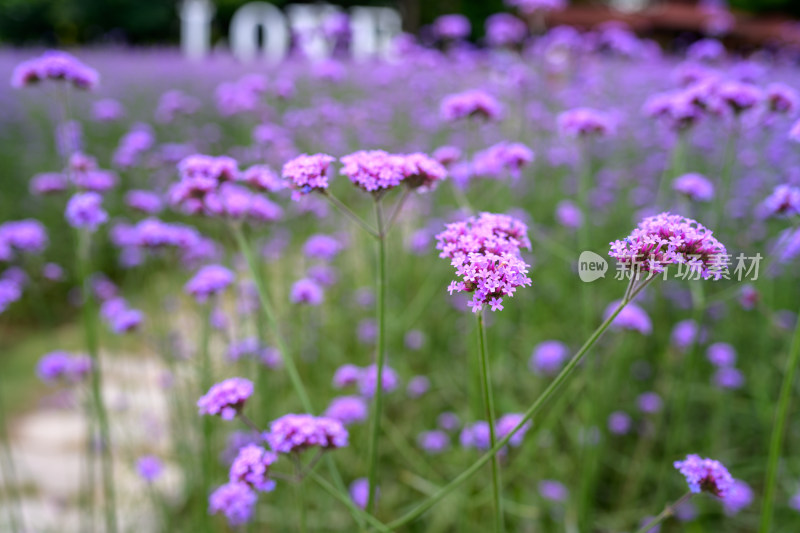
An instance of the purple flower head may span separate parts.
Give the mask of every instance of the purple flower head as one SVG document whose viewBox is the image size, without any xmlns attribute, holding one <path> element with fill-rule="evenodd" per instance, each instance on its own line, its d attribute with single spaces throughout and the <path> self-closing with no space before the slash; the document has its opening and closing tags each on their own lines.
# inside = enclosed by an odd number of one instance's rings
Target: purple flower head
<svg viewBox="0 0 800 533">
<path fill-rule="evenodd" d="M 792 126 L 788 134 L 790 140 L 800 143 L 800 118 Z"/>
<path fill-rule="evenodd" d="M 698 326 L 696 322 L 691 319 L 679 321 L 673 328 L 671 335 L 671 344 L 680 351 L 684 351 L 690 347 L 697 337 L 698 333 Z"/>
<path fill-rule="evenodd" d="M 154 118 L 161 123 L 170 123 L 179 115 L 190 115 L 195 113 L 201 106 L 201 102 L 197 99 L 186 94 L 179 90 L 169 90 L 161 95 L 158 104 L 154 113 Z"/>
<path fill-rule="evenodd" d="M 139 328 L 144 319 L 143 313 L 139 310 L 127 308 L 124 308 L 109 318 L 109 324 L 112 331 L 116 334 L 120 334 L 133 331 Z"/>
<path fill-rule="evenodd" d="M 465 425 L 460 434 L 459 439 L 461 446 L 465 448 L 475 448 L 482 451 L 488 450 L 490 447 L 490 430 L 488 422 L 484 421 L 478 421 L 471 425 Z"/>
<path fill-rule="evenodd" d="M 444 431 L 438 430 L 424 431 L 418 435 L 417 440 L 418 446 L 427 453 L 432 455 L 441 453 L 447 451 L 450 447 L 450 437 Z"/>
<path fill-rule="evenodd" d="M 723 502 L 725 513 L 730 516 L 737 514 L 743 509 L 747 507 L 752 503 L 754 496 L 753 492 L 749 485 L 743 481 L 739 480 L 734 480 L 733 484 L 730 488 Z"/>
<path fill-rule="evenodd" d="M 377 365 L 373 364 L 364 369 L 358 384 L 360 393 L 367 398 L 372 398 L 377 388 L 377 379 L 378 369 Z M 399 385 L 399 379 L 395 371 L 387 365 L 384 365 L 382 376 L 382 389 L 385 393 L 394 391 Z"/>
<path fill-rule="evenodd" d="M 409 330 L 404 337 L 404 344 L 407 349 L 416 351 L 422 348 L 425 341 L 425 335 L 421 331 L 417 330 Z"/>
<path fill-rule="evenodd" d="M 694 93 L 689 90 L 681 90 L 665 93 L 659 93 L 651 96 L 644 104 L 643 111 L 646 116 L 661 119 L 670 129 L 681 131 L 690 128 L 699 122 L 704 115 L 704 107 L 697 102 Z"/>
<path fill-rule="evenodd" d="M 558 118 L 558 126 L 561 133 L 569 137 L 577 137 L 594 136 L 603 137 L 615 134 L 616 126 L 615 121 L 607 114 L 600 111 L 588 108 L 577 108 L 561 113 Z"/>
<path fill-rule="evenodd" d="M 333 385 L 336 389 L 356 384 L 360 382 L 364 372 L 362 368 L 351 364 L 345 364 L 337 369 L 334 374 L 333 381 Z"/>
<path fill-rule="evenodd" d="M 320 154 L 310 155 L 303 154 L 289 161 L 283 166 L 282 173 L 282 177 L 289 182 L 289 186 L 292 190 L 292 200 L 298 200 L 303 195 L 307 194 L 315 190 L 320 190 L 325 191 L 328 187 L 328 172 L 330 165 L 336 158 L 326 154 Z"/>
<path fill-rule="evenodd" d="M 79 89 L 85 89 L 89 90 L 95 88 L 99 82 L 99 76 L 96 70 L 84 64 L 70 54 L 62 51 L 51 50 L 46 52 L 37 58 L 23 62 L 16 67 L 12 75 L 11 84 L 13 88 L 21 88 L 33 85 L 44 80 L 63 81 Z"/>
<path fill-rule="evenodd" d="M 342 396 L 333 399 L 326 410 L 324 416 L 340 421 L 343 425 L 347 426 L 352 424 L 364 422 L 368 416 L 368 407 L 366 402 L 361 396 Z"/>
<path fill-rule="evenodd" d="M 403 175 L 403 181 L 408 187 L 425 191 L 433 189 L 437 183 L 443 180 L 447 177 L 447 170 L 439 161 L 424 154 L 419 152 L 398 156 L 398 163 L 400 167 L 400 171 Z"/>
<path fill-rule="evenodd" d="M 534 161 L 534 153 L 528 147 L 521 143 L 515 143 L 501 142 L 475 154 L 472 167 L 475 176 L 479 176 L 501 178 L 506 171 L 516 180 L 520 177 L 521 169 Z"/>
<path fill-rule="evenodd" d="M 486 19 L 485 26 L 486 40 L 489 45 L 497 47 L 512 46 L 519 44 L 524 40 L 527 34 L 527 26 L 524 21 L 508 13 L 497 13 L 490 16 Z"/>
<path fill-rule="evenodd" d="M 68 222 L 71 226 L 80 229 L 85 229 L 91 232 L 96 231 L 98 227 L 108 220 L 108 214 L 102 207 L 102 197 L 95 192 L 84 192 L 82 193 L 76 193 L 69 201 L 66 208 L 65 215 Z"/>
<path fill-rule="evenodd" d="M 41 173 L 36 175 L 31 179 L 29 188 L 32 195 L 38 196 L 52 194 L 66 191 L 69 185 L 67 178 L 64 174 L 51 172 L 49 173 Z"/>
<path fill-rule="evenodd" d="M 46 279 L 53 281 L 61 281 L 64 277 L 64 272 L 63 268 L 59 265 L 55 263 L 46 263 L 42 269 L 42 276 Z"/>
<path fill-rule="evenodd" d="M 198 302 L 203 303 L 210 297 L 220 293 L 229 287 L 234 281 L 234 274 L 228 269 L 219 265 L 206 265 L 199 270 L 185 285 L 185 291 L 194 297 Z"/>
<path fill-rule="evenodd" d="M 271 423 L 269 432 L 264 436 L 274 452 L 281 453 L 300 452 L 311 447 L 319 447 L 323 449 L 334 449 L 348 446 L 348 433 L 343 424 L 338 420 L 325 417 L 317 417 L 307 414 L 287 414 Z"/>
<path fill-rule="evenodd" d="M 433 31 L 438 38 L 445 40 L 458 40 L 466 38 L 471 33 L 471 25 L 469 20 L 466 16 L 459 14 L 446 14 L 438 17 L 433 24 Z"/>
<path fill-rule="evenodd" d="M 635 272 L 641 271 L 656 274 L 661 273 L 671 264 L 685 265 L 688 270 L 705 279 L 711 278 L 718 279 L 722 276 L 721 268 L 725 265 L 727 249 L 713 236 L 712 232 L 696 221 L 679 215 L 672 215 L 666 212 L 655 216 L 645 218 L 631 234 L 623 240 L 618 240 L 611 243 L 609 255 Z"/>
<path fill-rule="evenodd" d="M 622 435 L 626 434 L 630 431 L 632 424 L 631 418 L 627 413 L 620 411 L 615 411 L 608 416 L 607 426 L 610 432 L 617 435 Z"/>
<path fill-rule="evenodd" d="M 156 214 L 162 210 L 163 204 L 160 196 L 155 192 L 143 190 L 129 190 L 125 196 L 125 201 L 127 205 L 133 209 L 146 214 Z"/>
<path fill-rule="evenodd" d="M 763 203 L 763 213 L 766 217 L 775 216 L 795 216 L 800 215 L 800 188 L 793 186 L 783 184 L 776 187 L 770 196 L 765 199 Z"/>
<path fill-rule="evenodd" d="M 482 213 L 477 217 L 471 217 L 464 221 L 448 224 L 445 230 L 437 235 L 437 249 L 441 251 L 439 257 L 451 259 L 451 265 L 456 268 L 456 274 L 462 277 L 462 281 L 453 281 L 448 288 L 449 292 L 472 292 L 473 297 L 469 304 L 474 313 L 480 311 L 484 305 L 490 305 L 493 310 L 502 310 L 502 297 L 507 296 L 512 297 L 517 287 L 531 285 L 531 280 L 527 276 L 528 266 L 520 256 L 520 248 L 530 248 L 530 242 L 527 236 L 527 226 L 510 216 Z"/>
<path fill-rule="evenodd" d="M 303 251 L 306 256 L 312 258 L 318 258 L 327 261 L 332 261 L 344 247 L 340 241 L 334 237 L 329 235 L 317 234 L 310 237 L 304 244 Z"/>
<path fill-rule="evenodd" d="M 699 40 L 688 47 L 686 55 L 688 59 L 705 62 L 713 62 L 721 60 L 725 58 L 726 52 L 724 45 L 719 41 L 715 39 L 708 38 Z"/>
<path fill-rule="evenodd" d="M 566 501 L 569 496 L 569 490 L 561 483 L 554 480 L 542 480 L 538 485 L 539 494 L 545 499 L 550 501 L 562 503 Z"/>
<path fill-rule="evenodd" d="M 357 336 L 359 341 L 364 344 L 373 344 L 376 340 L 378 329 L 377 321 L 373 319 L 362 319 L 357 325 Z"/>
<path fill-rule="evenodd" d="M 440 106 L 440 115 L 442 119 L 448 122 L 453 122 L 461 119 L 477 117 L 489 121 L 499 120 L 502 116 L 503 112 L 503 107 L 494 97 L 482 90 L 470 90 L 461 93 L 451 94 L 443 99 Z"/>
<path fill-rule="evenodd" d="M 765 98 L 764 92 L 759 88 L 748 83 L 733 81 L 726 81 L 719 84 L 717 88 L 717 94 L 721 101 L 728 105 L 733 112 L 737 115 L 748 110 L 752 109 L 761 103 Z"/>
<path fill-rule="evenodd" d="M 210 496 L 209 501 L 209 513 L 214 514 L 223 513 L 226 517 L 230 525 L 234 527 L 243 525 L 252 520 L 257 499 L 256 493 L 245 483 L 231 482 L 217 488 Z"/>
<path fill-rule="evenodd" d="M 432 155 L 434 159 L 444 166 L 448 167 L 462 158 L 462 152 L 460 148 L 448 145 L 437 148 Z"/>
<path fill-rule="evenodd" d="M 255 165 L 250 167 L 239 176 L 239 180 L 257 190 L 267 192 L 276 192 L 284 189 L 286 185 L 271 168 L 265 165 Z"/>
<path fill-rule="evenodd" d="M 710 345 L 707 349 L 706 354 L 707 358 L 714 366 L 721 367 L 730 367 L 734 365 L 736 361 L 736 350 L 732 345 L 723 342 L 719 342 Z"/>
<path fill-rule="evenodd" d="M 317 306 L 321 304 L 324 297 L 324 293 L 322 287 L 316 282 L 307 278 L 303 278 L 294 283 L 291 289 L 290 296 L 290 302 L 297 304 L 305 304 L 313 306 Z"/>
<path fill-rule="evenodd" d="M 403 156 L 390 154 L 382 150 L 372 150 L 370 151 L 359 151 L 340 158 L 342 165 L 341 173 L 349 178 L 354 184 L 368 192 L 376 192 L 390 189 L 399 185 L 406 178 Z"/>
<path fill-rule="evenodd" d="M 751 284 L 746 284 L 741 287 L 739 298 L 739 303 L 744 310 L 752 310 L 757 304 L 760 298 L 760 293 Z"/>
<path fill-rule="evenodd" d="M 645 392 L 638 396 L 637 401 L 637 406 L 641 412 L 651 414 L 661 411 L 663 404 L 661 397 L 656 392 Z"/>
<path fill-rule="evenodd" d="M 0 225 L 0 239 L 4 244 L 13 248 L 20 252 L 35 253 L 39 253 L 43 251 L 48 243 L 48 237 L 47 232 L 43 224 L 37 220 L 31 219 L 16 221 L 10 221 Z"/>
<path fill-rule="evenodd" d="M 734 480 L 726 468 L 718 461 L 701 457 L 694 454 L 689 454 L 684 461 L 676 461 L 673 466 L 684 475 L 688 484 L 690 491 L 694 493 L 706 492 L 725 500 L 734 486 Z"/>
<path fill-rule="evenodd" d="M 196 214 L 203 213 L 207 207 L 205 203 L 208 195 L 212 195 L 212 201 L 220 202 L 219 198 L 212 194 L 217 192 L 221 184 L 237 180 L 239 176 L 238 164 L 234 159 L 224 156 L 217 157 L 201 154 L 195 154 L 184 157 L 177 165 L 180 181 L 172 185 L 168 192 L 168 200 L 171 205 L 180 207 L 189 214 Z"/>
<path fill-rule="evenodd" d="M 75 355 L 62 351 L 55 351 L 45 355 L 39 360 L 36 371 L 39 378 L 46 383 L 53 383 L 59 381 L 63 381 L 71 383 L 77 383 L 84 379 L 91 371 L 91 360 L 88 356 L 82 355 Z"/>
<path fill-rule="evenodd" d="M 538 375 L 551 376 L 558 372 L 563 364 L 567 359 L 569 355 L 568 347 L 562 342 L 555 340 L 548 340 L 540 343 L 535 347 L 529 362 L 529 367 L 531 371 Z"/>
<path fill-rule="evenodd" d="M 20 299 L 22 295 L 22 288 L 19 283 L 13 280 L 5 278 L 0 278 L 0 313 L 4 312 L 10 304 Z"/>
<path fill-rule="evenodd" d="M 437 418 L 437 426 L 444 430 L 452 432 L 456 430 L 460 427 L 461 423 L 459 417 L 455 413 L 451 412 L 442 412 Z"/>
<path fill-rule="evenodd" d="M 114 164 L 120 167 L 127 168 L 134 166 L 140 163 L 141 156 L 155 145 L 155 137 L 152 128 L 146 124 L 139 123 L 134 125 L 121 139 L 113 157 Z"/>
<path fill-rule="evenodd" d="M 430 380 L 425 376 L 413 376 L 409 381 L 406 388 L 407 394 L 410 398 L 418 398 L 427 393 L 430 388 Z"/>
<path fill-rule="evenodd" d="M 225 420 L 232 420 L 243 407 L 253 392 L 253 383 L 247 379 L 235 377 L 223 381 L 214 385 L 209 389 L 208 393 L 200 398 L 197 403 L 200 415 L 215 415 L 219 416 Z"/>
<path fill-rule="evenodd" d="M 583 222 L 583 215 L 579 207 L 574 203 L 568 200 L 564 200 L 559 202 L 556 206 L 555 218 L 559 224 L 567 228 L 575 229 L 580 227 Z"/>
<path fill-rule="evenodd" d="M 125 116 L 125 109 L 119 101 L 109 98 L 96 101 L 92 105 L 92 109 L 91 114 L 94 121 L 101 122 L 111 122 L 119 120 Z"/>
<path fill-rule="evenodd" d="M 70 155 L 68 165 L 72 182 L 79 188 L 87 191 L 104 192 L 113 188 L 117 183 L 117 176 L 113 173 L 99 168 L 95 158 L 78 151 Z"/>
<path fill-rule="evenodd" d="M 689 173 L 676 178 L 672 185 L 673 190 L 686 196 L 692 200 L 700 202 L 709 202 L 714 196 L 714 186 L 709 180 L 700 174 L 696 173 Z"/>
<path fill-rule="evenodd" d="M 715 372 L 712 378 L 714 385 L 720 388 L 727 389 L 736 389 L 740 388 L 744 385 L 745 379 L 741 371 L 733 367 L 720 367 Z"/>
<path fill-rule="evenodd" d="M 648 336 L 652 331 L 652 323 L 647 313 L 640 307 L 633 303 L 628 303 L 612 322 L 611 327 L 615 329 L 624 329 L 636 331 Z M 604 313 L 604 318 L 610 317 L 621 301 L 617 300 L 608 305 Z"/>
<path fill-rule="evenodd" d="M 789 506 L 796 511 L 800 511 L 800 491 L 798 491 L 791 497 L 789 502 Z"/>
<path fill-rule="evenodd" d="M 363 509 L 367 507 L 369 495 L 369 481 L 365 478 L 359 478 L 354 480 L 349 487 L 349 492 L 352 500 L 357 506 Z M 376 488 L 376 497 L 379 491 L 378 492 Z"/>
<path fill-rule="evenodd" d="M 766 99 L 769 110 L 774 113 L 790 115 L 795 113 L 798 108 L 800 99 L 796 90 L 786 84 L 780 83 L 772 83 L 766 89 Z"/>
<path fill-rule="evenodd" d="M 243 483 L 257 491 L 267 492 L 272 491 L 275 487 L 275 481 L 268 477 L 270 466 L 278 460 L 278 456 L 275 453 L 268 451 L 262 447 L 255 444 L 249 444 L 239 449 L 238 453 L 230 468 L 229 479 L 231 483 Z"/>
<path fill-rule="evenodd" d="M 322 287 L 329 287 L 335 284 L 338 279 L 338 272 L 336 268 L 328 265 L 314 265 L 308 269 L 307 277 Z"/>
<path fill-rule="evenodd" d="M 139 476 L 148 483 L 154 482 L 163 473 L 163 464 L 158 457 L 150 455 L 146 455 L 139 458 L 136 463 L 136 469 Z"/>
<path fill-rule="evenodd" d="M 502 439 L 512 431 L 515 427 L 521 423 L 523 419 L 523 415 L 518 413 L 511 413 L 501 416 L 496 422 L 495 427 L 496 436 L 498 440 Z M 517 447 L 521 445 L 526 433 L 533 425 L 531 421 L 527 421 L 509 440 L 509 445 L 513 447 Z"/>
</svg>

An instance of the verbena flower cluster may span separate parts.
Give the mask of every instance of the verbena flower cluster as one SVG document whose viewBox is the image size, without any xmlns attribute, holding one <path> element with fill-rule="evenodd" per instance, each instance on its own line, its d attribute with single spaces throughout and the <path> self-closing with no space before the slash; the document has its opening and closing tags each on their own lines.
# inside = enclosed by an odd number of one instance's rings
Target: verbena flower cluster
<svg viewBox="0 0 800 533">
<path fill-rule="evenodd" d="M 323 449 L 334 449 L 348 446 L 348 433 L 343 424 L 338 420 L 326 417 L 317 417 L 306 414 L 287 414 L 271 423 L 269 431 L 264 435 L 272 450 L 278 453 L 290 453 L 301 452 L 309 448 L 316 447 Z"/>
<path fill-rule="evenodd" d="M 99 75 L 96 70 L 86 65 L 70 54 L 62 51 L 47 51 L 39 57 L 19 64 L 14 70 L 11 82 L 13 87 L 18 88 L 27 87 L 46 80 L 61 81 L 68 83 L 78 89 L 93 89 L 99 84 Z"/>
<path fill-rule="evenodd" d="M 645 218 L 631 234 L 623 240 L 612 241 L 609 255 L 632 271 L 649 272 L 655 274 L 662 273 L 670 265 L 683 265 L 691 271 L 704 279 L 721 279 L 727 257 L 727 250 L 713 235 L 711 231 L 695 220 L 666 212 L 655 216 Z"/>
<path fill-rule="evenodd" d="M 225 420 L 232 420 L 242 409 L 247 401 L 253 393 L 253 383 L 247 379 L 236 377 L 223 381 L 212 386 L 207 393 L 198 400 L 197 405 L 199 409 L 199 414 L 204 415 L 214 415 L 219 416 Z"/>
<path fill-rule="evenodd" d="M 693 493 L 707 492 L 724 500 L 728 497 L 734 485 L 734 479 L 725 467 L 718 461 L 701 457 L 694 454 L 689 454 L 684 461 L 676 461 L 674 465 L 685 477 L 690 489 Z"/>
<path fill-rule="evenodd" d="M 453 281 L 448 288 L 449 292 L 468 292 L 473 294 L 469 305 L 476 314 L 486 305 L 490 306 L 492 311 L 503 309 L 502 302 L 504 296 L 512 297 L 518 287 L 529 285 L 533 282 L 527 275 L 529 266 L 520 256 L 521 247 L 530 249 L 531 244 L 527 235 L 527 227 L 521 222 L 508 215 L 500 215 L 489 213 L 482 213 L 477 217 L 471 217 L 464 221 L 448 224 L 445 230 L 436 236 L 440 257 L 450 259 L 462 281 Z"/>
</svg>

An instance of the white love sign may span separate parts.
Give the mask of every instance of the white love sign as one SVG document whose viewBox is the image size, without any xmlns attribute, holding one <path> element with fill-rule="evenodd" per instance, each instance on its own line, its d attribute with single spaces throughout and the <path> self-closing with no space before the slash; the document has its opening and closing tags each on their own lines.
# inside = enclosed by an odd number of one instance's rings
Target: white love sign
<svg viewBox="0 0 800 533">
<path fill-rule="evenodd" d="M 331 55 L 335 43 L 324 30 L 325 23 L 333 17 L 342 15 L 341 8 L 328 4 L 295 4 L 287 6 L 285 13 L 269 2 L 255 1 L 240 7 L 233 16 L 229 30 L 229 39 L 231 51 L 236 58 L 244 62 L 259 60 L 277 63 L 286 57 L 292 45 L 311 59 L 323 59 Z M 402 20 L 397 10 L 383 7 L 352 7 L 348 16 L 350 35 L 349 52 L 355 60 L 390 56 L 392 40 L 402 32 Z M 185 56 L 191 59 L 201 59 L 207 55 L 210 49 L 210 26 L 215 10 L 211 0 L 183 0 L 180 7 L 181 29 L 181 48 Z"/>
</svg>

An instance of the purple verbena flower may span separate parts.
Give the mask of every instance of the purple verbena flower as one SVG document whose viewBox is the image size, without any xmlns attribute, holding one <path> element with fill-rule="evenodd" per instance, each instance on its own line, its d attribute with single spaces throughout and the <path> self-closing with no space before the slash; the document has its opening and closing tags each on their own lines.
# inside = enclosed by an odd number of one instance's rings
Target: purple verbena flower
<svg viewBox="0 0 800 533">
<path fill-rule="evenodd" d="M 725 500 L 734 486 L 734 480 L 726 468 L 718 461 L 710 459 L 706 459 L 694 454 L 689 454 L 684 461 L 676 461 L 673 466 L 684 475 L 689 486 L 691 492 L 695 493 L 706 492 Z"/>
<path fill-rule="evenodd" d="M 345 426 L 366 421 L 368 414 L 368 407 L 366 402 L 361 396 L 342 396 L 333 399 L 324 413 L 324 416 L 340 421 Z"/>
<path fill-rule="evenodd" d="M 136 471 L 141 478 L 148 483 L 154 482 L 163 473 L 163 464 L 158 457 L 150 455 L 145 455 L 137 459 L 136 466 Z"/>
<path fill-rule="evenodd" d="M 95 192 L 81 192 L 72 196 L 67 205 L 65 213 L 67 221 L 72 227 L 80 229 L 85 229 L 91 232 L 96 231 L 98 227 L 108 220 L 108 214 L 102 207 L 102 197 Z"/>
<path fill-rule="evenodd" d="M 307 414 L 287 414 L 271 423 L 269 432 L 264 436 L 274 452 L 281 453 L 301 452 L 311 447 L 318 447 L 325 450 L 344 447 L 348 445 L 348 433 L 341 421 L 325 417 L 317 417 Z"/>
<path fill-rule="evenodd" d="M 229 477 L 231 483 L 243 483 L 257 491 L 267 492 L 272 491 L 275 487 L 275 481 L 268 477 L 270 466 L 278 460 L 278 456 L 274 453 L 263 448 L 255 444 L 249 444 L 239 449 L 238 453 L 230 468 Z"/>
<path fill-rule="evenodd" d="M 209 513 L 214 514 L 223 513 L 226 517 L 230 525 L 235 527 L 246 524 L 252 519 L 257 498 L 256 494 L 246 483 L 231 482 L 217 488 L 209 497 Z"/>
<path fill-rule="evenodd" d="M 228 269 L 219 265 L 206 265 L 199 270 L 185 285 L 185 291 L 194 297 L 198 302 L 203 303 L 207 301 L 209 297 L 213 296 L 222 292 L 230 286 L 234 281 L 234 274 Z"/>
<path fill-rule="evenodd" d="M 447 451 L 450 446 L 450 437 L 444 431 L 438 430 L 424 431 L 418 435 L 417 440 L 418 445 L 422 450 L 431 455 L 438 454 Z"/>
<path fill-rule="evenodd" d="M 569 490 L 561 483 L 554 480 L 542 480 L 538 485 L 539 494 L 545 499 L 555 502 L 562 503 L 566 501 L 569 496 Z"/>
<path fill-rule="evenodd" d="M 322 303 L 324 296 L 324 292 L 321 286 L 316 282 L 311 279 L 303 278 L 293 284 L 290 293 L 290 302 L 297 304 L 305 304 L 313 306 L 317 306 Z"/>
<path fill-rule="evenodd" d="M 289 186 L 293 190 L 292 199 L 297 201 L 303 195 L 307 194 L 315 190 L 320 190 L 325 191 L 328 187 L 328 171 L 331 163 L 336 159 L 331 156 L 326 154 L 320 154 L 310 155 L 303 154 L 287 162 L 283 167 L 282 172 L 282 176 L 285 180 L 289 180 Z"/>
<path fill-rule="evenodd" d="M 51 50 L 45 52 L 40 57 L 20 63 L 14 70 L 11 81 L 12 87 L 21 88 L 29 86 L 45 80 L 62 81 L 70 84 L 79 89 L 93 89 L 99 84 L 99 76 L 96 70 L 86 65 L 70 54 L 62 51 Z"/>
<path fill-rule="evenodd" d="M 529 367 L 531 371 L 538 375 L 551 376 L 558 372 L 563 364 L 567 359 L 569 355 L 568 347 L 564 343 L 554 340 L 548 340 L 540 343 L 535 347 L 529 362 Z"/>
<path fill-rule="evenodd" d="M 700 202 L 708 202 L 714 198 L 714 186 L 709 180 L 700 174 L 696 173 L 689 173 L 676 178 L 672 185 L 674 190 L 686 196 L 692 200 Z"/>
<path fill-rule="evenodd" d="M 232 420 L 243 407 L 253 392 L 253 383 L 247 379 L 235 377 L 223 381 L 212 386 L 207 393 L 198 400 L 197 405 L 199 409 L 199 414 L 204 415 L 215 415 L 219 416 L 225 420 Z"/>
</svg>

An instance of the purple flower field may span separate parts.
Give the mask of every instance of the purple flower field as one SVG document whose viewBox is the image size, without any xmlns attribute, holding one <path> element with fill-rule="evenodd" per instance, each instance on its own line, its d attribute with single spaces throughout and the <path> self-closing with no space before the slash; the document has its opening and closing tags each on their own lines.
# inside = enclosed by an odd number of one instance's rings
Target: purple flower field
<svg viewBox="0 0 800 533">
<path fill-rule="evenodd" d="M 459 15 L 441 17 L 427 37 L 399 36 L 391 59 L 355 61 L 338 54 L 316 61 L 294 54 L 279 64 L 239 63 L 222 51 L 195 63 L 171 49 L 0 50 L 0 159 L 5 177 L 0 209 L 0 422 L 0 531 L 19 532 L 489 531 L 610 533 L 663 531 L 789 532 L 800 525 L 800 425 L 796 421 L 800 231 L 800 75 L 797 51 L 775 47 L 741 55 L 706 37 L 675 53 L 614 23 L 584 33 L 570 27 L 532 28 L 511 12 L 490 17 L 483 47 L 468 43 L 469 21 Z M 536 3 L 517 1 L 515 14 Z"/>
</svg>

